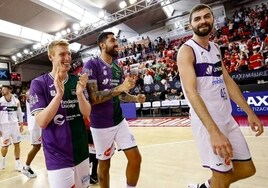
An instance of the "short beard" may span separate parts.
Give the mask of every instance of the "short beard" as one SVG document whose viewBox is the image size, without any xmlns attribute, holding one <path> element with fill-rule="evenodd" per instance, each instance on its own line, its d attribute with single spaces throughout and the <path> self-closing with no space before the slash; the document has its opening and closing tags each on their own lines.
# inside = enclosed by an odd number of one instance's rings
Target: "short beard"
<svg viewBox="0 0 268 188">
<path fill-rule="evenodd" d="M 105 52 L 111 56 L 113 57 L 117 57 L 118 56 L 118 52 L 115 50 L 114 49 L 114 48 L 110 49 L 106 49 L 106 51 Z"/>
<path fill-rule="evenodd" d="M 210 25 L 206 25 L 209 27 L 208 30 L 204 31 L 200 31 L 199 28 L 193 28 L 193 32 L 198 36 L 202 37 L 207 36 L 209 35 L 212 29 L 212 26 Z"/>
</svg>

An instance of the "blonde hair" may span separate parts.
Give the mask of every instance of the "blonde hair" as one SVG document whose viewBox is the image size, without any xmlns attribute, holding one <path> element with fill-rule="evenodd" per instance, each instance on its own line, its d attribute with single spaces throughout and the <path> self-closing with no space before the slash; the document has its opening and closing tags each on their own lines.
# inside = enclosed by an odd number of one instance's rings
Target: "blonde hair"
<svg viewBox="0 0 268 188">
<path fill-rule="evenodd" d="M 54 55 L 54 47 L 57 46 L 69 46 L 69 42 L 67 40 L 63 39 L 58 39 L 60 40 L 55 40 L 51 42 L 50 43 L 47 48 L 48 55 Z"/>
</svg>

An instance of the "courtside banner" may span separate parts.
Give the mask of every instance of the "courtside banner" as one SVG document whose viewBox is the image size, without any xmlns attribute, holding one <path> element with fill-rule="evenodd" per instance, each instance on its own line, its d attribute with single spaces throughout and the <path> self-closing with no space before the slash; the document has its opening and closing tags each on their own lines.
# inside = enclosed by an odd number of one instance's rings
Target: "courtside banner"
<svg viewBox="0 0 268 188">
<path fill-rule="evenodd" d="M 243 71 L 239 72 L 239 71 L 232 73 L 229 75 L 236 81 L 240 81 L 251 80 L 266 79 L 268 76 L 268 70 L 252 70 L 248 71 Z"/>
<path fill-rule="evenodd" d="M 247 102 L 253 110 L 257 115 L 268 115 L 268 91 L 264 91 L 266 92 L 255 92 L 243 93 L 244 96 Z M 232 103 L 232 115 L 235 116 L 241 116 L 246 115 L 244 111 L 237 105 L 233 102 Z"/>
</svg>

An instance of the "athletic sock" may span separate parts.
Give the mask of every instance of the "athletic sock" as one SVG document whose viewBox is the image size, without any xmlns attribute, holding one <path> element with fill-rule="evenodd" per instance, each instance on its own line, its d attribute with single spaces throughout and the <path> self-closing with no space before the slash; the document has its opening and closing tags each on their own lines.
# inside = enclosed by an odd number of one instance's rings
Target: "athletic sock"
<svg viewBox="0 0 268 188">
<path fill-rule="evenodd" d="M 127 185 L 126 188 L 136 188 L 136 186 L 131 186 Z"/>
</svg>

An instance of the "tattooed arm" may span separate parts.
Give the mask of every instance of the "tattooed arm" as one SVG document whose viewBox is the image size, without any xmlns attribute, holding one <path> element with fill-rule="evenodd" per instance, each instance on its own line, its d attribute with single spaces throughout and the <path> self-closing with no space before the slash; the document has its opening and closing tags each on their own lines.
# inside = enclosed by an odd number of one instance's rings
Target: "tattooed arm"
<svg viewBox="0 0 268 188">
<path fill-rule="evenodd" d="M 99 91 L 98 88 L 97 82 L 96 80 L 92 80 L 87 83 L 87 90 L 89 94 L 89 98 L 92 105 L 93 105 L 105 102 L 112 99 L 112 98 L 121 94 L 122 92 L 127 91 L 135 86 L 135 81 L 131 78 L 126 78 L 123 83 L 116 87 L 109 90 L 107 90 Z"/>
<path fill-rule="evenodd" d="M 136 102 L 141 103 L 145 102 L 145 95 L 141 94 L 135 95 L 137 96 L 133 95 L 132 95 L 127 92 L 123 92 L 119 95 L 119 99 L 124 102 Z"/>
</svg>

